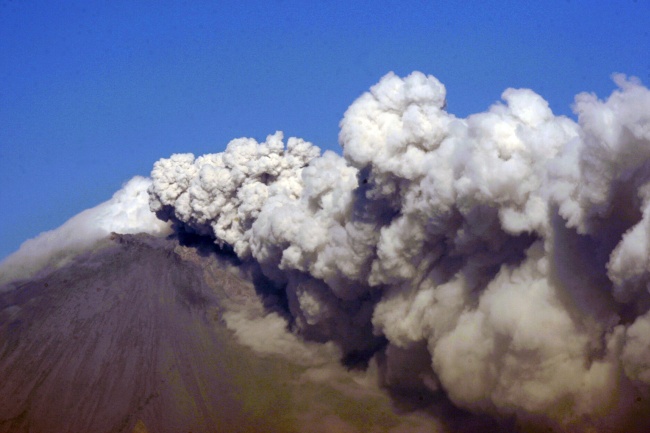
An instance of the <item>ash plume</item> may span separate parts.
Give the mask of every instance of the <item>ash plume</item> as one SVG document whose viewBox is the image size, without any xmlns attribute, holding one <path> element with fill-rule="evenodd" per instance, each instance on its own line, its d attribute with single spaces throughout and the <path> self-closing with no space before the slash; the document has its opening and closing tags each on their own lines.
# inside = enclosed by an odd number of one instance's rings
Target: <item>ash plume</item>
<svg viewBox="0 0 650 433">
<path fill-rule="evenodd" d="M 342 156 L 320 150 L 308 142 L 274 133 L 261 143 L 251 139 L 234 139 L 222 153 L 205 155 L 178 154 L 155 163 L 149 190 L 151 210 L 178 230 L 211 238 L 215 243 L 232 248 L 241 261 L 255 264 L 278 290 L 295 333 L 313 341 L 337 343 L 348 366 L 377 362 L 382 384 L 395 396 L 426 395 L 422 408 L 442 395 L 461 409 L 510 421 L 524 430 L 541 426 L 563 431 L 644 431 L 650 423 L 650 187 L 650 91 L 634 78 L 614 75 L 618 88 L 604 101 L 591 94 L 577 95 L 574 108 L 578 121 L 553 114 L 544 98 L 527 89 L 506 89 L 499 104 L 463 119 L 446 112 L 446 89 L 436 78 L 416 72 L 404 78 L 389 73 L 350 106 L 339 125 Z"/>
</svg>

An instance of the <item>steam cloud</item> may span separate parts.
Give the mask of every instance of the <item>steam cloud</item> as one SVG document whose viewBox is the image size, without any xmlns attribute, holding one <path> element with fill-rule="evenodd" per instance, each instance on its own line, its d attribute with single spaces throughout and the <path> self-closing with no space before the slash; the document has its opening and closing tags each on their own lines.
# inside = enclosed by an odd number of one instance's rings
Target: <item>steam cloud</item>
<svg viewBox="0 0 650 433">
<path fill-rule="evenodd" d="M 502 102 L 462 120 L 446 112 L 446 89 L 436 78 L 415 72 L 404 79 L 390 73 L 352 104 L 341 121 L 340 140 L 344 155 L 321 151 L 308 142 L 274 133 L 261 144 L 252 139 L 234 139 L 223 153 L 204 155 L 178 154 L 156 162 L 149 191 L 151 210 L 178 229 L 211 237 L 218 245 L 231 247 L 241 260 L 255 262 L 286 299 L 294 331 L 310 340 L 337 343 L 351 364 L 377 354 L 385 387 L 395 390 L 423 389 L 432 394 L 444 392 L 456 405 L 474 412 L 516 419 L 522 424 L 540 423 L 568 430 L 604 430 L 637 416 L 650 395 L 650 91 L 635 79 L 614 76 L 618 89 L 604 102 L 589 94 L 577 95 L 574 108 L 579 122 L 553 115 L 546 101 L 529 89 L 507 89 Z"/>
<path fill-rule="evenodd" d="M 158 236 L 164 236 L 171 233 L 169 225 L 156 218 L 148 208 L 148 197 L 147 190 L 152 180 L 137 175 L 129 181 L 107 201 L 78 214 L 56 229 L 42 233 L 35 238 L 25 241 L 18 250 L 0 263 L 0 284 L 19 278 L 29 277 L 43 268 L 60 266 L 76 254 L 92 247 L 98 240 L 106 237 L 112 232 L 127 234 L 143 232 Z"/>
</svg>

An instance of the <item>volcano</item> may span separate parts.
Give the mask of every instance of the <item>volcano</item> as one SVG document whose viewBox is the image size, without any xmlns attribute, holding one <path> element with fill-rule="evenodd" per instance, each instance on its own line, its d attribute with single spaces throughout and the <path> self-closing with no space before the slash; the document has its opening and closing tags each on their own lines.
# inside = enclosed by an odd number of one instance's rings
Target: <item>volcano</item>
<svg viewBox="0 0 650 433">
<path fill-rule="evenodd" d="M 476 431 L 649 432 L 650 420 L 650 91 L 636 78 L 615 74 L 616 89 L 605 101 L 585 92 L 576 96 L 577 121 L 553 114 L 547 101 L 529 89 L 505 89 L 500 102 L 463 120 L 446 111 L 446 87 L 434 77 L 415 71 L 404 79 L 390 72 L 350 105 L 340 124 L 342 156 L 276 130 L 260 143 L 254 138 L 234 138 L 222 152 L 202 155 L 173 154 L 154 163 L 150 178 L 134 177 L 107 201 L 30 240 L 0 265 L 0 431 L 244 431 L 351 432 Z"/>
<path fill-rule="evenodd" d="M 275 418 L 275 426 L 244 414 L 260 409 L 263 399 L 246 403 L 236 391 L 250 385 L 251 378 L 236 372 L 244 371 L 242 352 L 234 349 L 234 340 L 218 322 L 220 301 L 231 293 L 244 293 L 252 287 L 224 270 L 215 274 L 213 284 L 207 285 L 197 264 L 175 252 L 173 241 L 143 236 L 114 236 L 110 241 L 59 269 L 28 282 L 18 282 L 4 289 L 0 301 L 0 326 L 4 342 L 0 351 L 0 375 L 4 380 L 0 397 L 0 431 L 68 432 L 132 431 L 135 426 L 153 431 L 277 431 L 282 417 Z M 281 411 L 282 403 L 274 406 Z"/>
<path fill-rule="evenodd" d="M 237 432 L 364 431 L 374 425 L 382 431 L 403 427 L 412 432 L 434 421 L 397 416 L 386 396 L 361 385 L 344 370 L 307 362 L 294 349 L 291 362 L 277 356 L 263 356 L 239 342 L 238 334 L 227 328 L 223 316 L 237 310 L 266 314 L 259 300 L 260 293 L 228 254 L 183 246 L 176 240 L 143 235 L 114 235 L 98 243 L 92 250 L 79 255 L 57 269 L 44 270 L 31 279 L 12 282 L 0 288 L 0 432 Z"/>
</svg>

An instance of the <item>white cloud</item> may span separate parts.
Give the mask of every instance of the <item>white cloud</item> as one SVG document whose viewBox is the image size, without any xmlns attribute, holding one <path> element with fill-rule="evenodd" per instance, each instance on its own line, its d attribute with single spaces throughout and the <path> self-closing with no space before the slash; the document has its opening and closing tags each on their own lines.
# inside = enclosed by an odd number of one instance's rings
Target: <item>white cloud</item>
<svg viewBox="0 0 650 433">
<path fill-rule="evenodd" d="M 0 284 L 19 278 L 27 278 L 47 266 L 57 266 L 66 262 L 66 260 L 81 252 L 90 248 L 99 240 L 106 237 L 112 232 L 123 234 L 144 232 L 157 236 L 164 236 L 171 233 L 170 225 L 161 221 L 149 210 L 147 189 L 151 184 L 151 180 L 137 175 L 130 180 L 109 200 L 76 215 L 56 229 L 42 233 L 35 238 L 25 241 L 18 250 L 0 263 Z"/>
</svg>

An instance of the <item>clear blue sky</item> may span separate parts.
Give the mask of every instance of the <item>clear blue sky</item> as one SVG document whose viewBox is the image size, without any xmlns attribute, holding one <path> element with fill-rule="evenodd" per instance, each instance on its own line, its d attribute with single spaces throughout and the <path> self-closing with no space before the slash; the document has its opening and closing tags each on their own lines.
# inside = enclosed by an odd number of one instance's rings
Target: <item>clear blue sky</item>
<svg viewBox="0 0 650 433">
<path fill-rule="evenodd" d="M 570 114 L 574 94 L 586 90 L 605 97 L 615 88 L 609 77 L 615 71 L 637 76 L 647 85 L 650 81 L 650 0 L 521 2 L 389 1 L 134 1 L 0 1 L 0 259 L 16 249 L 22 241 L 57 226 L 80 211 L 108 199 L 127 180 L 137 174 L 148 175 L 154 160 L 180 152 L 204 153 L 221 151 L 230 139 L 245 136 L 261 139 L 277 130 L 312 141 L 323 148 L 338 150 L 338 123 L 347 106 L 389 70 L 404 75 L 416 69 L 437 76 L 448 88 L 448 110 L 461 117 L 485 109 L 508 87 L 529 87 L 544 96 L 556 114 Z"/>
</svg>

